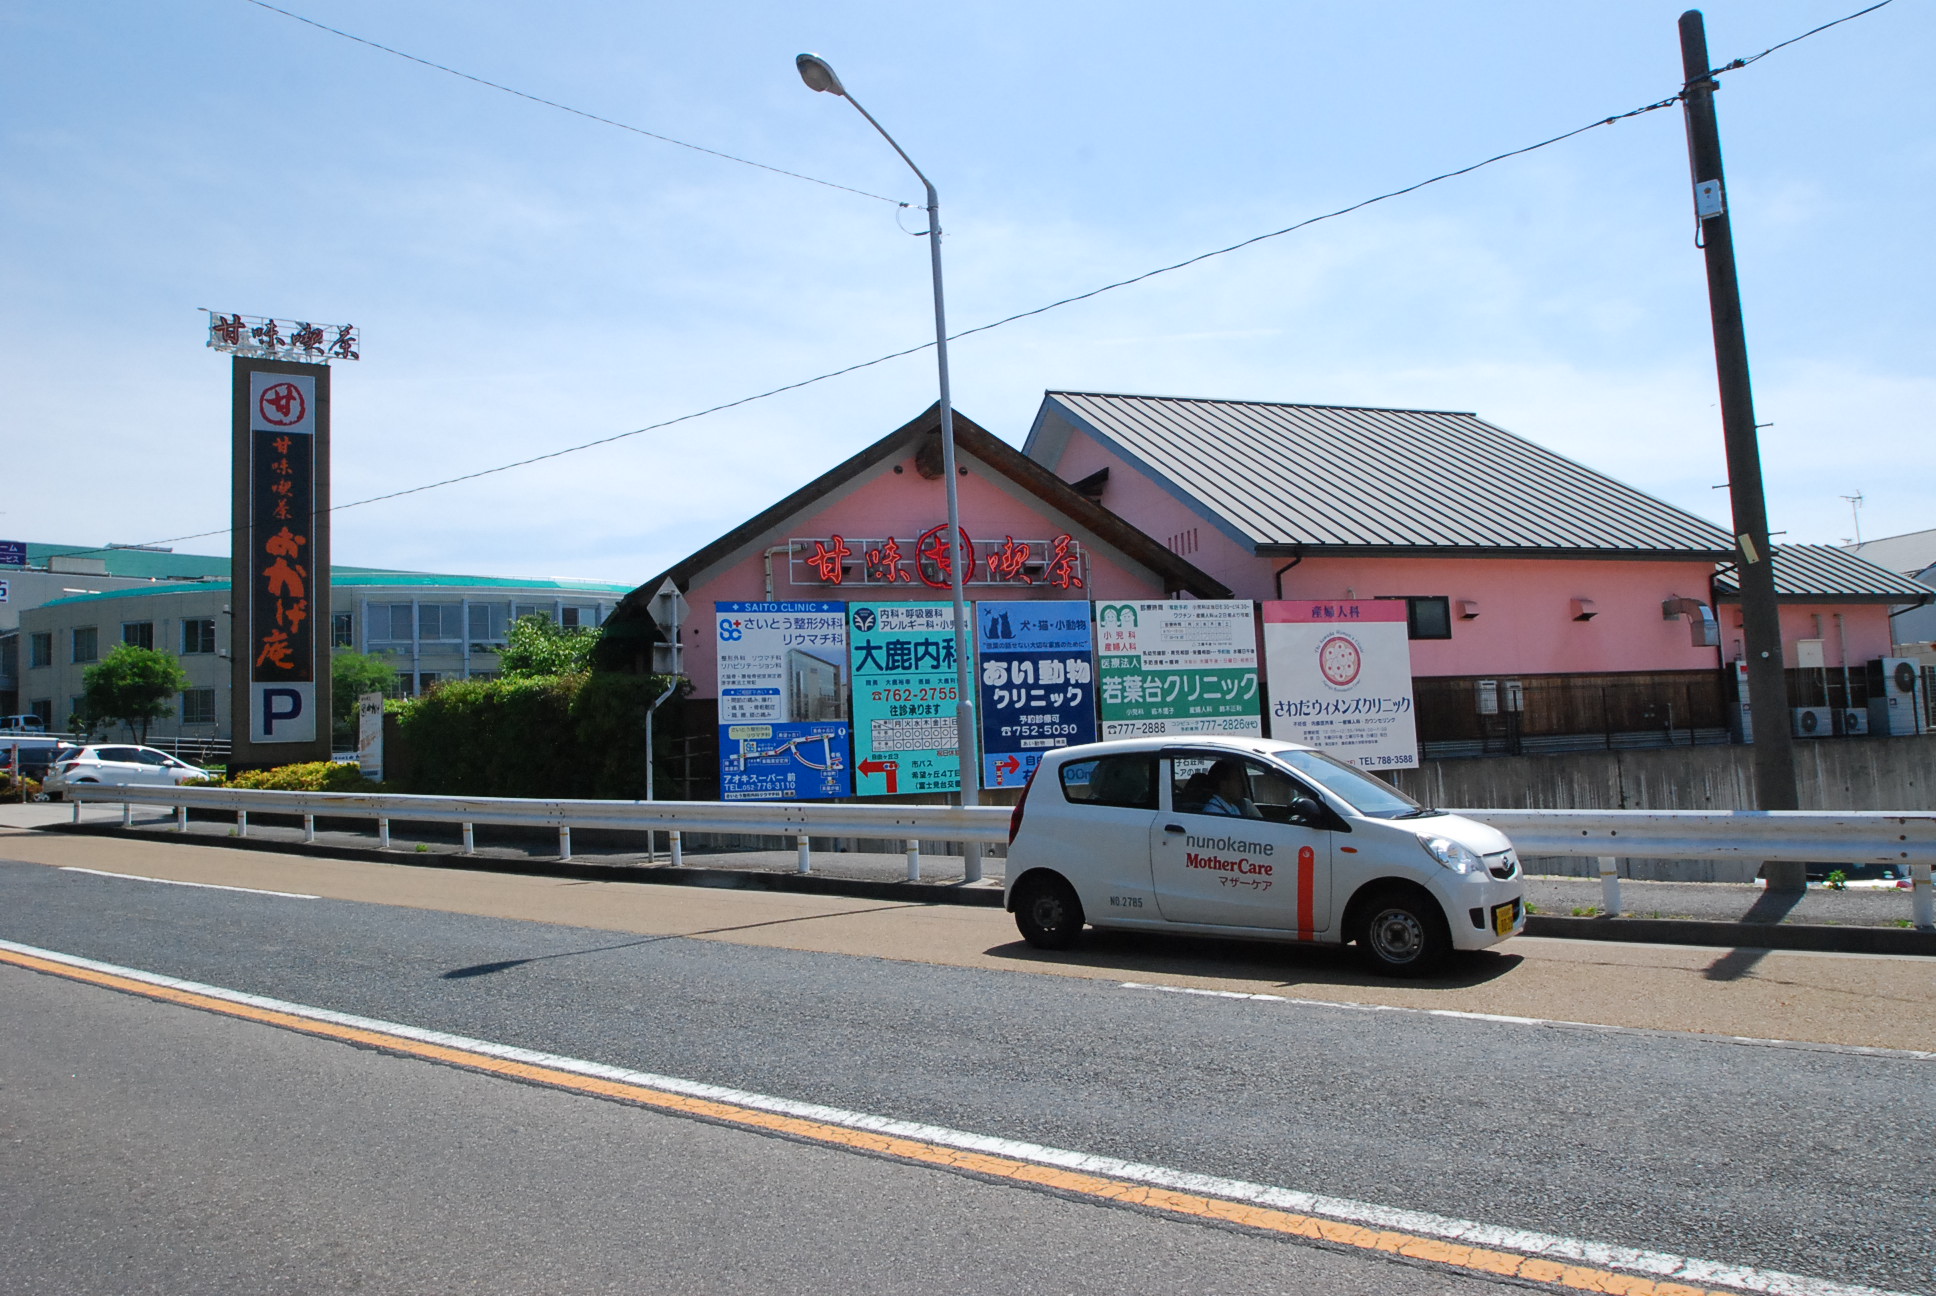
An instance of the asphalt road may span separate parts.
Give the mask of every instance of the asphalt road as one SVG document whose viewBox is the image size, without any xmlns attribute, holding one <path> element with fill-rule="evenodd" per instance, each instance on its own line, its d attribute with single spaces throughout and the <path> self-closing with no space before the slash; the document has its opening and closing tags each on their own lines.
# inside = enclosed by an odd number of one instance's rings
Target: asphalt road
<svg viewBox="0 0 1936 1296">
<path fill-rule="evenodd" d="M 1124 989 L 1115 983 L 594 930 L 430 910 L 175 887 L 0 863 L 0 938 L 320 1007 L 785 1097 L 1363 1201 L 1904 1291 L 1936 1291 L 1936 1061 L 1908 1056 Z M 9 1144 L 0 1266 L 29 1265 L 35 1291 L 238 1290 L 325 1287 L 301 1277 L 338 1263 L 382 1290 L 469 1289 L 507 1265 L 505 1290 L 760 1290 L 786 1271 L 807 1290 L 1456 1290 L 1479 1280 L 1098 1206 L 576 1098 L 1 969 L 0 1016 L 10 1046 L 0 1052 L 0 1115 Z M 68 1287 L 46 1267 L 79 1237 L 97 1239 Z M 140 1214 L 152 1202 L 170 1225 L 81 1228 L 71 1221 Z M 117 1263 L 177 1276 L 143 1289 Z M 665 1268 L 641 1281 L 641 1255 Z"/>
</svg>

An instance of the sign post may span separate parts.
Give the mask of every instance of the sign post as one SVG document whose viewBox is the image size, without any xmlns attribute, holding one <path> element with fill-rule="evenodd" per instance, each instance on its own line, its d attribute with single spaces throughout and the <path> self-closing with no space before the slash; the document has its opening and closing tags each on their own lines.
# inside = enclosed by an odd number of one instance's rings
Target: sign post
<svg viewBox="0 0 1936 1296">
<path fill-rule="evenodd" d="M 982 736 L 981 779 L 984 788 L 1011 788 L 1025 785 L 1045 751 L 1096 741 L 1093 640 L 1088 603 L 1067 601 L 984 601 L 977 604 L 978 666 Z"/>
<path fill-rule="evenodd" d="M 359 359 L 359 342 L 351 325 L 328 329 L 301 322 L 211 313 L 208 346 L 232 353 L 231 712 L 232 770 L 330 759 L 331 671 L 327 636 L 317 630 L 330 621 L 330 359 Z"/>
<path fill-rule="evenodd" d="M 1406 604 L 1395 599 L 1364 602 L 1265 602 L 1264 644 L 1271 691 L 1270 737 L 1308 744 L 1366 770 L 1417 768 L 1418 760 Z"/>
</svg>

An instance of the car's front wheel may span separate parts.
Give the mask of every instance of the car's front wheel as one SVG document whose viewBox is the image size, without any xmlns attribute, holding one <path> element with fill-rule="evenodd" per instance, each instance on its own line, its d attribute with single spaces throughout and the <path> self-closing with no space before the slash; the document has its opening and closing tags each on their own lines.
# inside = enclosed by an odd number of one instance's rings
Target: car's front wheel
<svg viewBox="0 0 1936 1296">
<path fill-rule="evenodd" d="M 1014 900 L 1015 919 L 1021 935 L 1031 946 L 1044 949 L 1065 949 L 1073 945 L 1083 928 L 1085 919 L 1080 901 L 1073 889 L 1064 879 L 1053 874 L 1040 874 L 1025 879 L 1019 884 Z"/>
<path fill-rule="evenodd" d="M 1450 949 L 1450 936 L 1442 913 L 1436 901 L 1423 891 L 1395 888 L 1375 894 L 1363 908 L 1357 943 L 1373 970 L 1387 976 L 1412 977 L 1429 975 L 1443 963 Z"/>
</svg>

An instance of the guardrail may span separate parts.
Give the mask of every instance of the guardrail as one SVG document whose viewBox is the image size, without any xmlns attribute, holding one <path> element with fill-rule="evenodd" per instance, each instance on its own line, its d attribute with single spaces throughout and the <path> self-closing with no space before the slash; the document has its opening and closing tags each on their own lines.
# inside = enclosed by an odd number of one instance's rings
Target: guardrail
<svg viewBox="0 0 1936 1296">
<path fill-rule="evenodd" d="M 265 791 L 227 788 L 78 785 L 67 790 L 78 821 L 82 802 L 122 803 L 124 825 L 134 803 L 174 806 L 177 831 L 186 831 L 189 808 L 233 811 L 245 837 L 250 812 L 303 816 L 306 840 L 314 841 L 316 817 L 375 819 L 382 847 L 388 848 L 391 821 L 457 823 L 462 827 L 464 853 L 474 853 L 475 824 L 555 828 L 562 858 L 570 859 L 572 827 L 668 833 L 672 864 L 681 864 L 683 832 L 721 832 L 793 838 L 798 852 L 797 872 L 811 872 L 810 836 L 901 840 L 906 845 L 909 880 L 919 880 L 921 839 L 992 845 L 1006 842 L 1010 810 L 1002 807 L 822 804 L 791 802 L 638 802 Z M 1599 859 L 1607 915 L 1621 914 L 1617 858 L 1763 860 L 1894 865 L 1911 870 L 1914 922 L 1919 928 L 1936 926 L 1930 876 L 1936 861 L 1936 812 L 1553 810 L 1461 809 L 1453 812 L 1488 824 L 1509 835 L 1520 855 Z"/>
</svg>

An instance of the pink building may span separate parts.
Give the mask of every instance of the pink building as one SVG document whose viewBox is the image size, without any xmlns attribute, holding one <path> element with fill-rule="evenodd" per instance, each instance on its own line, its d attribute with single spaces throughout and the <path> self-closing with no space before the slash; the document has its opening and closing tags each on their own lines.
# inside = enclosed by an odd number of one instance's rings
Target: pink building
<svg viewBox="0 0 1936 1296">
<path fill-rule="evenodd" d="M 1546 748 L 1728 741 L 1734 709 L 1730 661 L 1741 652 L 1730 584 L 1716 578 L 1732 557 L 1731 537 L 1713 524 L 1466 413 L 1048 392 L 1021 452 L 957 413 L 962 526 L 976 548 L 970 599 L 1318 598 L 1405 602 L 1421 740 L 1427 757 Z M 947 516 L 934 408 L 637 588 L 609 620 L 604 664 L 645 670 L 662 635 L 647 611 L 654 593 L 670 579 L 690 603 L 681 667 L 694 684 L 681 727 L 696 742 L 713 729 L 716 683 L 708 633 L 714 601 L 946 600 L 947 576 L 930 558 Z M 1825 640 L 1834 671 L 1888 653 L 1888 608 L 1914 599 L 1913 583 L 1844 551 L 1795 548 L 1777 556 L 1789 665 L 1806 674 L 1796 640 Z M 1812 705 L 1816 673 L 1798 681 L 1797 705 Z"/>
</svg>

